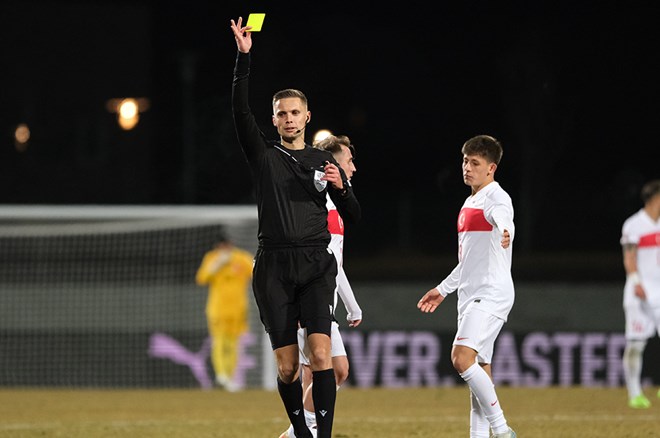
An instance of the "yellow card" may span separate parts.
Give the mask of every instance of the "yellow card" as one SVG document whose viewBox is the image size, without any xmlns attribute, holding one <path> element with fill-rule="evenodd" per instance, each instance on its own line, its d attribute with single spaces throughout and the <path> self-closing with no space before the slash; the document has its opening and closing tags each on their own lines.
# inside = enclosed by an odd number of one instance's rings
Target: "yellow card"
<svg viewBox="0 0 660 438">
<path fill-rule="evenodd" d="M 264 19 L 266 14 L 264 13 L 252 13 L 250 14 L 249 14 L 246 26 L 252 26 L 252 28 L 249 32 L 257 32 L 261 31 Z"/>
</svg>

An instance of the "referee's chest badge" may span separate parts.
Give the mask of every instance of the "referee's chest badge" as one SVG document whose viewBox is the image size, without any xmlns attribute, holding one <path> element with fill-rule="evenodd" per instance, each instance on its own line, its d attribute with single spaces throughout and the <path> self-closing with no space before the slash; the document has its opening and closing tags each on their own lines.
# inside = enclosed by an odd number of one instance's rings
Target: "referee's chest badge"
<svg viewBox="0 0 660 438">
<path fill-rule="evenodd" d="M 325 189 L 327 185 L 327 181 L 322 179 L 325 175 L 325 173 L 317 170 L 315 170 L 314 173 L 314 184 L 317 191 L 321 192 Z"/>
</svg>

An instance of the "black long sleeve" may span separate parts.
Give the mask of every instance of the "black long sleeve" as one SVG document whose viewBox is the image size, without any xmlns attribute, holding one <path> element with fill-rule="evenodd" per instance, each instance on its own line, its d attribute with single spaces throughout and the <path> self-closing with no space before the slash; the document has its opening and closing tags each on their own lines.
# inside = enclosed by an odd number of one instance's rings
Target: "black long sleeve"
<svg viewBox="0 0 660 438">
<path fill-rule="evenodd" d="M 337 163 L 340 170 L 345 190 L 337 190 L 331 187 L 328 190 L 330 197 L 331 198 L 343 220 L 348 223 L 357 223 L 361 218 L 361 207 L 354 193 L 351 185 L 346 179 L 345 175 Z"/>
</svg>

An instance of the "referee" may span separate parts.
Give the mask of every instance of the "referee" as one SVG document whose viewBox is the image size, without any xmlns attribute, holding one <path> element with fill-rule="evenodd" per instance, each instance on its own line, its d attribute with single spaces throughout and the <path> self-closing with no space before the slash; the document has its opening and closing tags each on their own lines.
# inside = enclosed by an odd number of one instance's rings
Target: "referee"
<svg viewBox="0 0 660 438">
<path fill-rule="evenodd" d="M 270 338 L 278 366 L 278 390 L 297 438 L 313 437 L 305 422 L 300 381 L 297 336 L 298 325 L 307 328 L 311 367 L 313 374 L 313 398 L 319 438 L 331 438 L 336 394 L 336 382 L 332 366 L 330 337 L 337 269 L 336 259 L 329 248 L 330 236 L 327 225 L 326 193 L 332 200 L 347 223 L 357 222 L 361 214 L 360 206 L 346 177 L 331 153 L 307 145 L 304 140 L 305 128 L 311 116 L 305 95 L 296 89 L 287 89 L 276 92 L 272 99 L 273 112 L 272 121 L 280 137 L 280 141 L 268 141 L 258 127 L 248 105 L 248 81 L 250 64 L 251 34 L 240 18 L 230 21 L 238 49 L 233 81 L 232 96 L 233 116 L 238 139 L 252 171 L 258 207 L 259 227 L 258 237 L 259 243 L 253 271 L 253 289 L 261 320 Z"/>
</svg>

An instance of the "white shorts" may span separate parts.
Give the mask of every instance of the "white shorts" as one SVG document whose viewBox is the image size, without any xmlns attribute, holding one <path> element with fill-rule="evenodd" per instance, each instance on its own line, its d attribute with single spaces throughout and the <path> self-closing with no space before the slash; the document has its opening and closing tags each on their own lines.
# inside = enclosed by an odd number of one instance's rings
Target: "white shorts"
<svg viewBox="0 0 660 438">
<path fill-rule="evenodd" d="M 504 320 L 493 315 L 479 308 L 479 302 L 472 302 L 466 309 L 462 315 L 458 320 L 458 329 L 453 344 L 469 347 L 477 352 L 477 362 L 484 364 L 491 364 L 495 341 L 501 330 L 504 324 Z"/>
<path fill-rule="evenodd" d="M 343 356 L 347 355 L 339 329 L 339 324 L 334 320 L 331 325 L 331 353 L 332 357 Z M 307 343 L 306 329 L 300 328 L 298 332 L 299 360 L 302 365 L 310 365 L 309 357 L 310 353 L 308 344 Z"/>
<path fill-rule="evenodd" d="M 651 307 L 647 302 L 640 299 L 635 299 L 628 302 L 624 305 L 625 323 L 625 338 L 631 340 L 645 340 L 651 338 L 657 333 L 660 335 L 660 307 Z"/>
</svg>

